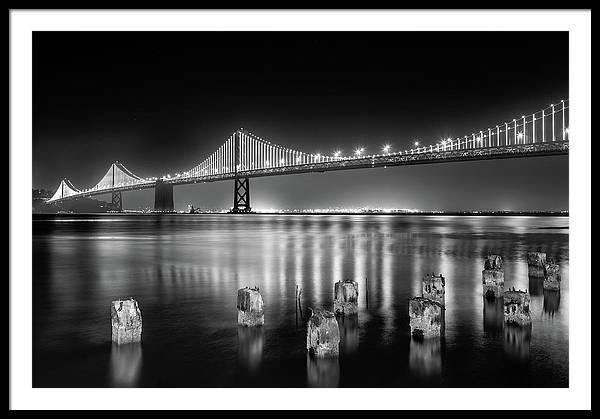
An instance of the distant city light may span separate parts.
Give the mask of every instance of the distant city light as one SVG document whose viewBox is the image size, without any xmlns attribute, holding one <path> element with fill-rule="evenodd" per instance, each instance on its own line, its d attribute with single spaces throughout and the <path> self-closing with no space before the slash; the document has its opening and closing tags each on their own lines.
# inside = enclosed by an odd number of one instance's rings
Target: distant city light
<svg viewBox="0 0 600 419">
<path fill-rule="evenodd" d="M 355 155 L 359 156 L 364 152 L 364 148 L 360 147 L 355 150 Z"/>
<path fill-rule="evenodd" d="M 391 145 L 387 144 L 385 146 L 384 144 L 383 151 L 384 153 L 388 153 L 390 151 L 391 147 Z"/>
<path fill-rule="evenodd" d="M 418 146 L 419 144 L 418 140 L 417 142 L 416 140 L 414 143 L 415 146 Z"/>
<path fill-rule="evenodd" d="M 339 157 L 341 155 L 341 151 L 337 150 L 338 151 L 335 151 L 333 155 L 335 156 L 333 157 Z"/>
<path fill-rule="evenodd" d="M 523 137 L 523 133 L 521 132 L 519 132 L 517 136 L 518 139 L 522 139 Z"/>
</svg>

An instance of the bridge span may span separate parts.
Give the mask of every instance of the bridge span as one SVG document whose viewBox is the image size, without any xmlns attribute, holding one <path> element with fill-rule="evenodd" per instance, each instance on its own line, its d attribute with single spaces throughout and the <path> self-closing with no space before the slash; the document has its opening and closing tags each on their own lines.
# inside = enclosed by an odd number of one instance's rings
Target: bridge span
<svg viewBox="0 0 600 419">
<path fill-rule="evenodd" d="M 70 180 L 64 179 L 48 202 L 58 202 L 103 194 L 112 194 L 112 205 L 122 211 L 122 193 L 128 191 L 155 188 L 155 212 L 173 212 L 173 186 L 188 184 L 234 180 L 234 197 L 231 212 L 238 213 L 251 212 L 249 178 L 360 169 L 451 162 L 534 157 L 569 154 L 568 100 L 503 124 L 461 137 L 444 139 L 432 144 L 421 146 L 417 143 L 410 149 L 393 151 L 386 145 L 379 154 L 365 155 L 364 149 L 358 147 L 351 156 L 342 156 L 340 152 L 327 155 L 305 153 L 275 144 L 243 129 L 239 129 L 232 133 L 222 146 L 200 164 L 185 172 L 157 177 L 142 178 L 136 175 L 119 162 L 113 163 L 100 181 L 93 187 L 86 189 L 77 189 Z"/>
</svg>

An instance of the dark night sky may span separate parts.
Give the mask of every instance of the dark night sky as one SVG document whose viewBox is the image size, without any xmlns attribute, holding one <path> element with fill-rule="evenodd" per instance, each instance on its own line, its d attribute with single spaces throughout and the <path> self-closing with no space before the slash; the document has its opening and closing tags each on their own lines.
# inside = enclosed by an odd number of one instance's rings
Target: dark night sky
<svg viewBox="0 0 600 419">
<path fill-rule="evenodd" d="M 64 176 L 80 188 L 93 186 L 116 159 L 142 177 L 190 169 L 218 147 L 239 126 L 277 143 L 307 152 L 329 153 L 338 148 L 348 152 L 360 145 L 374 153 L 385 143 L 403 149 L 416 139 L 427 145 L 447 136 L 461 136 L 532 112 L 568 97 L 568 34 L 564 32 L 277 32 L 64 32 L 36 32 L 33 39 L 33 186 L 54 190 Z M 338 206 L 359 206 L 457 210 L 511 209 L 516 210 L 559 210 L 568 208 L 568 156 L 416 166 L 288 176 L 251 180 L 253 208 L 298 208 Z M 231 207 L 232 181 L 175 188 L 175 206 L 181 210 L 188 202 L 201 207 Z M 124 207 L 152 206 L 152 190 L 124 194 Z"/>
</svg>

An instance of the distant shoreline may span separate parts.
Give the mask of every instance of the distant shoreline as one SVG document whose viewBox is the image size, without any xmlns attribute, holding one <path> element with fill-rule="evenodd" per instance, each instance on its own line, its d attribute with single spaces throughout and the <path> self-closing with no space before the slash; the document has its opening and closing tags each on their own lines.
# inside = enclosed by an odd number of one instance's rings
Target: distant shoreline
<svg viewBox="0 0 600 419">
<path fill-rule="evenodd" d="M 103 215 L 320 215 L 318 216 L 327 215 L 375 215 L 398 216 L 528 216 L 551 217 L 569 217 L 569 212 L 471 212 L 417 212 L 410 213 L 390 212 L 383 212 L 374 211 L 370 212 L 255 212 L 243 214 L 232 214 L 221 212 L 178 213 L 163 213 L 141 212 L 128 212 L 118 213 L 114 212 L 92 213 L 33 213 L 33 216 L 46 216 L 50 215 L 57 216 Z"/>
</svg>

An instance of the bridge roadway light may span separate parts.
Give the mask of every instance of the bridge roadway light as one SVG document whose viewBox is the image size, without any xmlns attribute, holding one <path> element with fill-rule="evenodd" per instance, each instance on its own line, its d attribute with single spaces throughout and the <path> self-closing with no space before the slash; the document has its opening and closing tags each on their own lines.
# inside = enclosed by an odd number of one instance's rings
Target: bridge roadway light
<svg viewBox="0 0 600 419">
<path fill-rule="evenodd" d="M 360 147 L 355 150 L 355 155 L 358 156 L 362 156 L 360 155 L 364 152 L 364 148 Z"/>
</svg>

